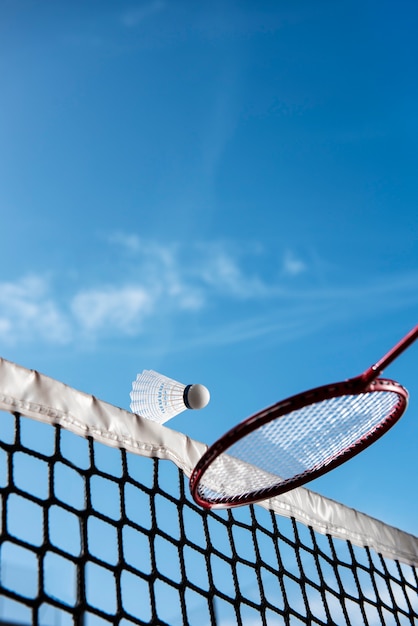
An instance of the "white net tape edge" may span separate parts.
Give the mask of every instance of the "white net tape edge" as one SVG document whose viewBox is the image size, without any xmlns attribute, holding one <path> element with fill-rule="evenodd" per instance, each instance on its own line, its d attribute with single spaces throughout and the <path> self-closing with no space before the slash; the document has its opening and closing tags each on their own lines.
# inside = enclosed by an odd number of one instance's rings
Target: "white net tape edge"
<svg viewBox="0 0 418 626">
<path fill-rule="evenodd" d="M 93 396 L 79 391 L 51 378 L 0 358 L 0 411 L 15 412 L 46 423 L 56 424 L 83 437 L 89 436 L 106 445 L 125 449 L 142 456 L 172 460 L 188 477 L 207 447 L 204 443 L 195 441 L 183 434 L 97 399 Z M 323 534 L 329 534 L 336 538 L 347 540 L 360 547 L 367 546 L 386 557 L 418 567 L 418 538 L 335 501 L 326 498 L 305 488 L 299 488 L 258 504 L 285 517 L 291 517 Z"/>
</svg>

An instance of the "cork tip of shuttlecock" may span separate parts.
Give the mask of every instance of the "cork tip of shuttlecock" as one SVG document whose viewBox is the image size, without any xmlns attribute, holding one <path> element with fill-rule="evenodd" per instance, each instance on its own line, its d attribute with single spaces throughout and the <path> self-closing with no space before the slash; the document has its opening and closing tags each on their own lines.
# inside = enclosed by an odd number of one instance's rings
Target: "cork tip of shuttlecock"
<svg viewBox="0 0 418 626">
<path fill-rule="evenodd" d="M 185 402 L 187 407 L 191 409 L 201 409 L 207 406 L 209 402 L 210 398 L 210 394 L 208 389 L 204 385 L 198 384 L 194 384 L 187 387 L 187 392 L 185 395 Z"/>
</svg>

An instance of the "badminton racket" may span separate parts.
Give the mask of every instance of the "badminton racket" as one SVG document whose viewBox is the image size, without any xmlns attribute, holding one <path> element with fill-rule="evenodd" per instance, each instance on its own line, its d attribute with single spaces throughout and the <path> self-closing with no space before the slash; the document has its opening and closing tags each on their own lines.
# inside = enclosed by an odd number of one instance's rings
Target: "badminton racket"
<svg viewBox="0 0 418 626">
<path fill-rule="evenodd" d="M 195 467 L 190 478 L 190 489 L 195 502 L 206 508 L 220 508 L 252 503 L 279 495 L 304 484 L 326 473 L 347 461 L 377 440 L 395 424 L 405 411 L 408 401 L 408 391 L 394 380 L 378 378 L 381 372 L 418 338 L 418 324 L 383 357 L 359 376 L 343 381 L 315 388 L 277 403 L 255 414 L 234 427 L 207 449 Z"/>
</svg>

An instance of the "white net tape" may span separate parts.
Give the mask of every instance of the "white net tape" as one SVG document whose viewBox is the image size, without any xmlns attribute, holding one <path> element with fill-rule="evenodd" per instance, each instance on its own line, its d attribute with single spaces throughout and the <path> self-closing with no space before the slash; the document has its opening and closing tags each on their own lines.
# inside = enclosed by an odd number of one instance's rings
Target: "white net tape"
<svg viewBox="0 0 418 626">
<path fill-rule="evenodd" d="M 0 410 L 17 413 L 46 423 L 57 424 L 81 437 L 90 437 L 106 445 L 125 449 L 138 455 L 171 460 L 188 476 L 207 449 L 206 445 L 191 439 L 183 434 L 140 417 L 68 386 L 58 381 L 0 358 Z M 397 559 L 405 563 L 418 567 L 418 538 L 304 488 L 297 488 L 288 493 L 259 503 L 259 505 L 286 517 L 291 517 L 321 533 L 342 539 L 349 539 L 354 545 L 371 547 L 384 556 Z"/>
</svg>

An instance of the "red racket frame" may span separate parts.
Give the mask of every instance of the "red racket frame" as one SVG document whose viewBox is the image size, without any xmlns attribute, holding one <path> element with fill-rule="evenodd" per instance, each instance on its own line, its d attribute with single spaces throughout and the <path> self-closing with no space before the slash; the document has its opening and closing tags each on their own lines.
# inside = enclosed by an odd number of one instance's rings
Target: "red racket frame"
<svg viewBox="0 0 418 626">
<path fill-rule="evenodd" d="M 207 450 L 196 465 L 190 478 L 190 490 L 195 501 L 204 508 L 218 508 L 239 506 L 274 497 L 306 483 L 336 468 L 370 446 L 393 426 L 403 414 L 408 404 L 408 391 L 396 381 L 377 378 L 382 371 L 418 337 L 418 324 L 383 357 L 359 376 L 344 381 L 315 388 L 293 396 L 272 405 L 241 422 L 226 433 Z M 233 444 L 260 427 L 293 411 L 318 402 L 347 395 L 357 395 L 361 393 L 380 392 L 395 392 L 398 396 L 398 402 L 390 413 L 371 431 L 337 454 L 326 463 L 318 468 L 313 468 L 268 488 L 257 490 L 244 495 L 217 498 L 216 502 L 208 501 L 201 497 L 198 490 L 201 479 L 214 460 L 229 449 Z"/>
</svg>

